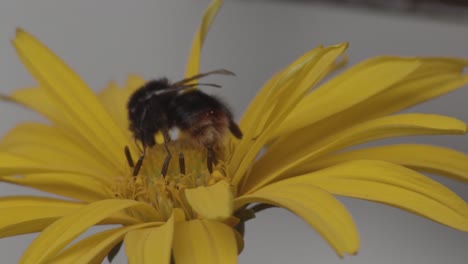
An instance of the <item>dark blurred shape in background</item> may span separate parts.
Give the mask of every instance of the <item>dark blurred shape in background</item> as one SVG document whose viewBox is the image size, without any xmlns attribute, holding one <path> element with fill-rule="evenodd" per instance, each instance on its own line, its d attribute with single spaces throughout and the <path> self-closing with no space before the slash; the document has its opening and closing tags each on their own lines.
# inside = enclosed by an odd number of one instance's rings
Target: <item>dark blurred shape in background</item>
<svg viewBox="0 0 468 264">
<path fill-rule="evenodd" d="M 410 15 L 421 15 L 439 19 L 468 22 L 468 0 L 270 0 L 268 1 L 299 2 L 312 2 L 333 5 L 338 5 L 342 7 L 352 7 L 374 9 L 378 11 L 406 13 Z"/>
</svg>

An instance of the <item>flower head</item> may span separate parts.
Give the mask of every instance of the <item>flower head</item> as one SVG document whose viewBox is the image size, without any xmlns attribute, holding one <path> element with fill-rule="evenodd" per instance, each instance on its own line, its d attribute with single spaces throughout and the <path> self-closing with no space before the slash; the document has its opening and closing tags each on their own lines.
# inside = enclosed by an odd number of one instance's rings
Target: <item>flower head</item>
<svg viewBox="0 0 468 264">
<path fill-rule="evenodd" d="M 122 240 L 130 263 L 169 263 L 172 255 L 176 263 L 237 263 L 237 253 L 243 248 L 242 225 L 260 210 L 273 206 L 285 208 L 302 218 L 322 235 L 338 255 L 355 254 L 359 247 L 359 239 L 352 217 L 334 195 L 341 195 L 379 202 L 404 209 L 456 229 L 468 231 L 468 204 L 445 187 L 419 172 L 432 172 L 464 182 L 468 181 L 468 157 L 464 154 L 447 148 L 418 144 L 389 145 L 348 150 L 351 146 L 386 138 L 417 135 L 467 134 L 467 123 L 451 117 L 432 114 L 394 114 L 399 111 L 457 89 L 468 82 L 468 76 L 461 74 L 468 61 L 454 58 L 419 58 L 379 57 L 362 62 L 323 84 L 318 85 L 326 76 L 345 65 L 347 44 L 314 48 L 269 79 L 250 105 L 239 124 L 244 135 L 241 140 L 227 134 L 217 149 L 217 162 L 211 173 L 206 164 L 207 150 L 182 135 L 167 144 L 171 153 L 183 153 L 183 170 L 176 159 L 171 161 L 165 175 L 160 174 L 167 152 L 163 143 L 149 149 L 139 174 L 134 177 L 130 159 L 123 153 L 126 146 L 131 156 L 136 157 L 141 154 L 128 128 L 126 105 L 132 93 L 147 82 L 140 77 L 130 76 L 123 88 L 111 82 L 100 94 L 95 95 L 80 78 L 38 40 L 24 30 L 18 30 L 13 43 L 22 62 L 39 83 L 37 87 L 19 90 L 3 98 L 37 111 L 50 120 L 50 124 L 32 122 L 20 124 L 9 132 L 0 143 L 0 180 L 45 191 L 68 199 L 25 196 L 4 197 L 0 199 L 0 207 L 9 211 L 0 219 L 0 236 L 5 237 L 34 232 L 41 232 L 25 252 L 19 263 L 100 263 Z M 190 77 L 199 73 L 200 50 L 209 27 L 222 1 L 215 0 L 207 10 L 192 45 L 186 76 Z M 119 224 L 123 225 L 74 241 L 87 229 L 98 224 Z"/>
</svg>

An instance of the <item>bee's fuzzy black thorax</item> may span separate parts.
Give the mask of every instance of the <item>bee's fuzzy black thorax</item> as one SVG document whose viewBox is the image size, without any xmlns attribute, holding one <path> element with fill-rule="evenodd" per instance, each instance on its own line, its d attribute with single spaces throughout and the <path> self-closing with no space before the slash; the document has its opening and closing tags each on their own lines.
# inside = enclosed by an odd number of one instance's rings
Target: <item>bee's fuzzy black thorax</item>
<svg viewBox="0 0 468 264">
<path fill-rule="evenodd" d="M 216 161 L 214 150 L 228 130 L 238 138 L 242 137 L 241 130 L 233 120 L 233 115 L 227 106 L 215 97 L 204 93 L 197 89 L 186 90 L 195 86 L 191 81 L 212 74 L 222 74 L 233 75 L 233 73 L 223 69 L 196 75 L 172 84 L 165 78 L 157 79 L 147 83 L 132 94 L 127 105 L 129 124 L 129 128 L 134 138 L 142 144 L 142 154 L 134 167 L 133 176 L 137 175 L 143 161 L 147 147 L 155 146 L 155 135 L 160 131 L 164 136 L 164 144 L 168 155 L 165 159 L 161 174 L 165 176 L 171 157 L 167 144 L 170 139 L 169 130 L 176 127 L 189 136 L 190 140 L 204 145 L 208 151 L 207 162 L 209 171 L 212 172 L 212 166 Z M 219 87 L 219 85 L 208 83 L 204 83 L 200 85 Z M 131 160 L 130 155 L 126 151 L 127 158 Z"/>
<path fill-rule="evenodd" d="M 165 129 L 170 129 L 172 125 L 167 115 L 170 99 L 175 96 L 175 92 L 171 93 L 171 92 L 158 95 L 154 94 L 155 92 L 167 90 L 170 86 L 169 81 L 165 78 L 154 80 L 149 82 L 139 89 L 131 96 L 127 106 L 130 125 L 129 129 L 133 134 L 136 139 L 141 141 L 143 145 L 151 147 L 151 146 L 155 145 L 154 135 L 158 132 Z"/>
</svg>

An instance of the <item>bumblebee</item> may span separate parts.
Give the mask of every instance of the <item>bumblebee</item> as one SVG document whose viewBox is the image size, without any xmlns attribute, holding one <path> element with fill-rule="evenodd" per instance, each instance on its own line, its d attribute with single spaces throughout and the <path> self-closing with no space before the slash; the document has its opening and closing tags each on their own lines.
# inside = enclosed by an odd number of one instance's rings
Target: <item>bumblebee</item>
<svg viewBox="0 0 468 264">
<path fill-rule="evenodd" d="M 177 128 L 191 139 L 207 148 L 207 167 L 211 174 L 213 166 L 217 162 L 215 153 L 213 149 L 228 132 L 232 133 L 238 139 L 242 138 L 242 132 L 233 119 L 233 115 L 229 108 L 220 100 L 197 89 L 186 90 L 195 86 L 210 86 L 220 88 L 221 86 L 210 83 L 190 83 L 193 81 L 212 74 L 235 75 L 231 72 L 224 69 L 199 74 L 172 84 L 166 77 L 150 81 L 135 91 L 131 96 L 127 104 L 129 123 L 129 128 L 135 140 L 142 144 L 141 155 L 135 165 L 126 146 L 125 153 L 130 164 L 133 168 L 133 176 L 137 176 L 145 157 L 147 148 L 151 148 L 156 144 L 155 135 L 160 132 L 162 133 L 167 154 L 161 170 L 162 176 L 166 175 L 172 155 L 168 147 L 168 143 L 171 139 L 169 132 L 172 128 Z M 184 172 L 183 155 L 181 152 L 179 159 L 182 174 Z"/>
</svg>

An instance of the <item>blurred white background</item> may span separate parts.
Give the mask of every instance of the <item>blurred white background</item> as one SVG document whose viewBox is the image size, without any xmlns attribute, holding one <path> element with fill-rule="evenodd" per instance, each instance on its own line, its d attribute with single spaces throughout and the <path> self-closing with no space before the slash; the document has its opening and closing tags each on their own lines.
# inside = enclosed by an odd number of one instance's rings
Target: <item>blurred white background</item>
<svg viewBox="0 0 468 264">
<path fill-rule="evenodd" d="M 299 55 L 319 44 L 332 44 L 345 41 L 350 42 L 349 56 L 351 64 L 370 57 L 383 54 L 412 56 L 421 55 L 468 57 L 468 25 L 433 20 L 426 18 L 372 12 L 368 10 L 350 9 L 307 3 L 239 1 L 225 3 L 206 42 L 202 62 L 202 70 L 225 68 L 235 71 L 238 77 L 215 79 L 225 87 L 219 93 L 232 105 L 238 118 L 265 80 Z M 0 4 L 0 85 L 2 93 L 7 93 L 16 88 L 33 85 L 33 81 L 19 62 L 9 42 L 16 27 L 22 27 L 36 35 L 67 62 L 97 91 L 110 80 L 123 81 L 127 73 L 138 73 L 148 78 L 165 75 L 174 80 L 182 78 L 190 43 L 204 9 L 210 0 L 185 1 L 177 0 L 133 0 L 70 1 L 48 0 L 39 1 L 23 0 L 3 0 Z M 300 219 L 280 208 L 260 213 L 256 219 L 247 223 L 246 248 L 240 258 L 240 263 L 416 263 L 427 264 L 449 263 L 462 264 L 468 259 L 468 234 L 453 230 L 397 209 L 364 201 L 342 199 L 354 217 L 361 235 L 361 250 L 357 256 L 339 259 L 322 239 Z M 411 110 L 452 115 L 468 122 L 468 89 L 465 88 L 435 101 Z M 0 239 L 1 263 L 15 263 L 34 235 Z M 0 133 L 4 133 L 21 120 L 41 120 L 37 115 L 2 102 L 1 107 Z M 468 152 L 468 137 L 419 138 L 417 142 L 430 142 Z M 0 195 L 30 194 L 35 192 L 0 183 Z M 467 185 L 437 178 L 467 200 L 468 196 Z M 121 253 L 115 263 L 126 263 L 125 256 Z"/>
</svg>

